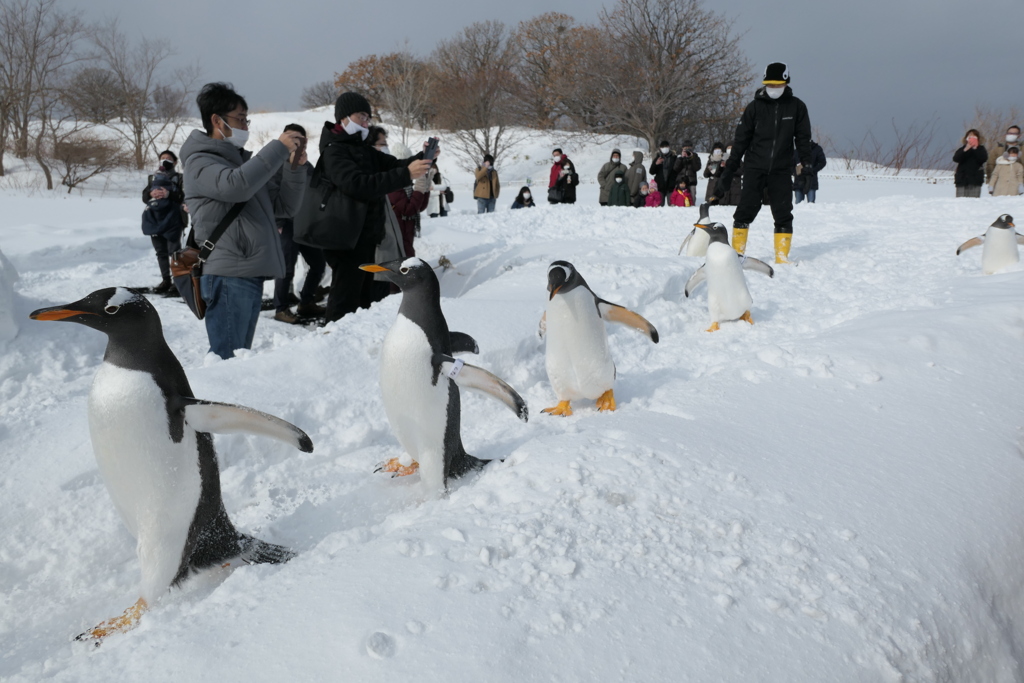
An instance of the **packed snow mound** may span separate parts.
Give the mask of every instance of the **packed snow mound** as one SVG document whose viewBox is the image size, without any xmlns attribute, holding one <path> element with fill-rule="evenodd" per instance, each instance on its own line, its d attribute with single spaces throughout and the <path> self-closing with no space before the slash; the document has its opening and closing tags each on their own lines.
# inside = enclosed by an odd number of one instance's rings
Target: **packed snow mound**
<svg viewBox="0 0 1024 683">
<path fill-rule="evenodd" d="M 16 295 L 14 291 L 15 283 L 18 279 L 18 273 L 12 264 L 0 250 L 0 341 L 6 341 L 12 339 L 17 335 L 19 327 L 15 309 L 15 301 Z"/>
<path fill-rule="evenodd" d="M 90 651 L 70 643 L 73 636 L 135 603 L 139 580 L 135 548 L 104 489 L 89 445 L 86 406 L 89 386 L 103 355 L 105 335 L 67 322 L 27 322 L 0 358 L 0 437 L 6 469 L 0 481 L 2 678 L 13 681 L 222 680 L 442 680 L 459 683 L 537 680 L 892 681 L 1016 681 L 1024 664 L 1024 520 L 1020 343 L 1024 336 L 1024 268 L 983 277 L 978 249 L 956 257 L 955 248 L 1004 212 L 1019 213 L 1021 200 L 955 201 L 945 188 L 921 184 L 919 194 L 797 207 L 792 266 L 778 266 L 775 279 L 749 275 L 755 325 L 735 321 L 708 335 L 707 288 L 686 299 L 682 288 L 702 260 L 675 255 L 698 209 L 601 209 L 585 187 L 578 205 L 424 220 L 416 256 L 438 267 L 448 327 L 475 336 L 482 354 L 465 358 L 507 380 L 531 406 L 527 425 L 495 401 L 463 393 L 462 436 L 470 454 L 499 461 L 453 484 L 448 498 L 426 497 L 417 476 L 395 479 L 372 473 L 377 463 L 402 454 L 385 416 L 378 386 L 380 346 L 398 311 L 398 295 L 319 330 L 261 319 L 252 351 L 225 362 L 208 355 L 204 328 L 179 300 L 154 298 L 167 338 L 200 398 L 252 406 L 294 423 L 309 434 L 317 447 L 309 455 L 257 436 L 217 436 L 225 506 L 239 529 L 299 552 L 288 564 L 207 572 L 165 596 L 134 630 Z M 580 400 L 569 419 L 539 414 L 557 401 L 547 380 L 538 323 L 547 303 L 546 268 L 559 259 L 573 262 L 598 296 L 639 312 L 659 329 L 659 345 L 630 328 L 608 325 L 618 410 L 607 414 Z M 64 228 L 19 243 L 20 292 L 36 307 L 71 302 L 98 288 L 156 281 L 156 263 L 138 234 L 136 202 L 111 201 L 108 226 L 122 225 L 123 250 L 110 250 L 116 226 L 91 239 L 76 231 L 66 202 L 34 205 L 31 221 Z M 751 228 L 748 254 L 771 261 L 771 219 L 766 209 Z M 713 207 L 711 218 L 728 224 L 731 210 Z M 23 234 L 22 225 L 3 223 L 0 234 Z"/>
</svg>

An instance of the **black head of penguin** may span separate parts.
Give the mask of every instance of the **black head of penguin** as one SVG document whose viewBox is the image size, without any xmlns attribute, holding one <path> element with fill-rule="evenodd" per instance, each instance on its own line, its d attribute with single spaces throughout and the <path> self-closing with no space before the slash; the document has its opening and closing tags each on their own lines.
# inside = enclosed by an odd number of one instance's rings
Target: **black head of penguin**
<svg viewBox="0 0 1024 683">
<path fill-rule="evenodd" d="M 722 223 L 717 222 L 706 225 L 698 225 L 698 227 L 706 231 L 709 236 L 709 243 L 723 243 L 727 245 L 729 244 L 727 231 L 725 227 Z"/>
<path fill-rule="evenodd" d="M 582 286 L 589 289 L 586 282 L 572 264 L 566 261 L 559 260 L 551 263 L 548 272 L 548 282 L 549 300 L 559 293 L 565 293 L 571 291 L 577 287 Z"/>
<path fill-rule="evenodd" d="M 1001 214 L 996 220 L 990 227 L 1000 228 L 1005 229 L 1010 229 L 1015 227 L 1013 221 L 1012 215 L 1008 214 Z"/>
<path fill-rule="evenodd" d="M 378 273 L 401 289 L 403 294 L 399 310 L 399 314 L 419 325 L 424 330 L 433 350 L 445 353 L 451 353 L 451 347 L 448 328 L 440 307 L 440 285 L 432 266 L 416 257 L 391 261 L 380 264 L 366 264 L 359 267 L 364 271 Z"/>
<path fill-rule="evenodd" d="M 709 216 L 709 211 L 710 203 L 702 203 L 699 208 L 699 220 L 693 225 L 696 227 L 703 227 L 711 224 Z"/>
</svg>

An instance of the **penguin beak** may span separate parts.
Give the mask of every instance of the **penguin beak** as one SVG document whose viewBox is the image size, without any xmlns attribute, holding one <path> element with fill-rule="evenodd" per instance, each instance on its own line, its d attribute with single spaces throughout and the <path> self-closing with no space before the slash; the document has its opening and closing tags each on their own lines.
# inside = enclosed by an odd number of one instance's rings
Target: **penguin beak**
<svg viewBox="0 0 1024 683">
<path fill-rule="evenodd" d="M 29 317 L 34 320 L 47 321 L 57 321 L 81 315 L 98 315 L 94 313 L 66 308 L 64 305 L 56 307 L 41 309 L 32 312 Z"/>
<path fill-rule="evenodd" d="M 390 272 L 389 269 L 382 266 L 374 264 L 366 264 L 359 266 L 359 269 L 364 271 L 373 273 L 386 272 Z"/>
<path fill-rule="evenodd" d="M 559 292 L 562 287 L 561 285 L 551 290 L 549 297 L 549 301 Z"/>
</svg>

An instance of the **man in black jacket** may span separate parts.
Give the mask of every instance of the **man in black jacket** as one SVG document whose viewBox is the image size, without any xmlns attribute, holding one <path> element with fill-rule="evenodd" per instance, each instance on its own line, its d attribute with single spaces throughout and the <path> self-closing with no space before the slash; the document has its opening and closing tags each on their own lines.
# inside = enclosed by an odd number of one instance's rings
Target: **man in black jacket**
<svg viewBox="0 0 1024 683">
<path fill-rule="evenodd" d="M 764 87 L 757 91 L 754 99 L 746 108 L 736 129 L 731 155 L 716 189 L 713 203 L 727 195 L 738 167 L 743 163 L 742 192 L 739 204 L 734 214 L 733 246 L 739 254 L 744 254 L 749 226 L 759 212 L 763 193 L 767 189 L 775 225 L 775 247 L 776 263 L 788 263 L 792 232 L 791 170 L 793 165 L 794 142 L 798 158 L 805 168 L 811 166 L 811 127 L 806 105 L 792 94 L 788 67 L 781 62 L 767 65 L 763 79 Z"/>
<path fill-rule="evenodd" d="M 699 157 L 694 151 L 694 146 L 692 140 L 685 140 L 682 144 L 681 151 L 677 158 L 675 163 L 676 171 L 676 182 L 685 177 L 687 179 L 692 194 L 695 198 L 697 195 L 698 171 L 702 169 L 702 163 Z"/>
<path fill-rule="evenodd" d="M 373 299 L 373 274 L 359 270 L 360 265 L 373 262 L 377 244 L 384 238 L 385 218 L 385 198 L 388 193 L 412 185 L 414 180 L 427 174 L 432 161 L 422 159 L 422 153 L 401 161 L 366 144 L 371 116 L 370 103 L 362 96 L 352 91 L 338 96 L 335 107 L 335 123 L 326 122 L 319 142 L 324 176 L 345 197 L 347 204 L 346 224 L 337 226 L 338 233 L 356 234 L 355 244 L 350 248 L 341 248 L 337 245 L 321 244 L 327 263 L 332 267 L 332 278 L 325 316 L 328 321 L 335 321 L 361 307 L 368 308 Z"/>
<path fill-rule="evenodd" d="M 649 171 L 656 183 L 662 197 L 661 206 L 664 206 L 669 195 L 675 187 L 678 170 L 676 162 L 678 157 L 671 151 L 668 140 L 662 140 L 659 146 L 659 150 L 653 158 Z"/>
</svg>

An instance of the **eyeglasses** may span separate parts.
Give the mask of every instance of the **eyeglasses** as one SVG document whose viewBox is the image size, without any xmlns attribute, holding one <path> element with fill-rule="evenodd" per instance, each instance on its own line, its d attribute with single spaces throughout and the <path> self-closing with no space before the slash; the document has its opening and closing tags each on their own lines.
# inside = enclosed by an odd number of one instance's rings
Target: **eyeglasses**
<svg viewBox="0 0 1024 683">
<path fill-rule="evenodd" d="M 361 112 L 357 112 L 352 114 L 351 114 L 349 118 L 355 121 L 364 125 L 369 123 L 372 119 L 371 115 Z"/>
<path fill-rule="evenodd" d="M 251 119 L 247 118 L 243 118 L 242 116 L 234 114 L 223 114 L 221 118 L 231 118 L 237 121 L 242 121 L 247 129 L 251 124 Z"/>
</svg>

